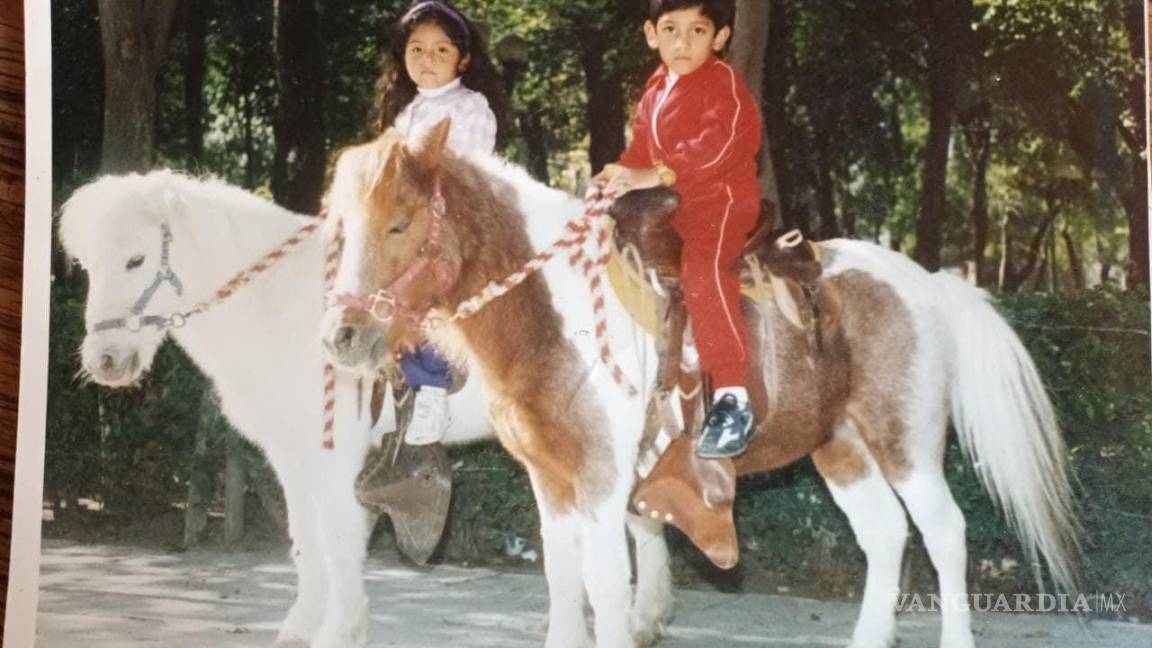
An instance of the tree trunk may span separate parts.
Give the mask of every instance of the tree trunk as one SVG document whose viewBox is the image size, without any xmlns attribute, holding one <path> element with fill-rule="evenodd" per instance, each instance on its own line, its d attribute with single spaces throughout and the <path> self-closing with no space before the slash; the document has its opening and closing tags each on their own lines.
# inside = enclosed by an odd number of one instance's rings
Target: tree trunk
<svg viewBox="0 0 1152 648">
<path fill-rule="evenodd" d="M 1131 188 L 1124 200 L 1129 226 L 1129 254 L 1130 264 L 1127 285 L 1130 288 L 1137 285 L 1149 286 L 1149 222 L 1148 197 L 1144 166 L 1140 160 L 1133 161 L 1133 167 L 1139 167 L 1139 171 L 1133 172 L 1134 180 Z"/>
<path fill-rule="evenodd" d="M 529 105 L 520 117 L 520 129 L 526 143 L 526 167 L 532 177 L 543 183 L 548 184 L 550 179 L 548 164 L 548 153 L 545 141 L 546 134 L 541 119 L 541 108 L 536 105 Z"/>
<path fill-rule="evenodd" d="M 580 31 L 580 59 L 584 75 L 587 98 L 585 111 L 589 134 L 589 159 L 592 173 L 596 174 L 606 165 L 618 159 L 625 147 L 626 112 L 621 107 L 625 105 L 622 81 L 618 74 L 609 74 L 605 68 L 606 49 L 602 32 L 595 28 Z"/>
<path fill-rule="evenodd" d="M 193 451 L 190 463 L 184 524 L 183 547 L 189 548 L 198 544 L 207 526 L 209 506 L 212 500 L 216 472 L 211 464 L 208 449 L 219 428 L 221 416 L 219 398 L 215 391 L 209 387 L 201 397 Z"/>
<path fill-rule="evenodd" d="M 1009 266 L 1002 290 L 1010 292 L 1017 290 L 1034 273 L 1049 231 L 1053 223 L 1054 214 L 1050 213 L 1035 234 L 1030 244 L 1027 256 L 1023 267 L 1017 272 L 1013 272 Z"/>
<path fill-rule="evenodd" d="M 763 75 L 762 81 L 764 129 L 766 146 L 762 154 L 771 162 L 769 169 L 774 175 L 777 213 L 776 218 L 777 224 L 785 229 L 792 229 L 798 226 L 791 212 L 793 203 L 791 192 L 792 184 L 784 156 L 785 134 L 788 128 L 786 102 L 789 85 L 788 51 L 791 39 L 788 18 L 788 4 L 783 0 L 770 0 L 768 35 L 765 57 L 765 70 L 770 72 Z"/>
<path fill-rule="evenodd" d="M 825 134 L 830 131 L 820 128 L 814 141 L 816 166 L 813 170 L 814 179 L 813 186 L 819 223 L 815 234 L 817 239 L 824 240 L 835 238 L 840 235 L 840 229 L 836 213 L 835 182 L 833 178 L 829 151 L 832 146 Z"/>
<path fill-rule="evenodd" d="M 199 167 L 202 161 L 204 145 L 204 88 L 206 72 L 206 31 L 208 2 L 204 0 L 183 0 L 183 19 L 187 46 L 184 61 L 184 133 L 186 141 L 186 161 L 189 167 L 195 169 Z"/>
<path fill-rule="evenodd" d="M 156 114 L 156 76 L 165 57 L 172 23 L 180 0 L 98 0 L 104 65 L 104 129 L 101 163 L 102 173 L 117 173 L 148 170 L 153 163 Z"/>
<path fill-rule="evenodd" d="M 728 59 L 735 69 L 741 73 L 758 105 L 763 105 L 765 68 L 769 41 L 771 4 L 765 0 L 737 0 L 736 23 Z M 770 202 L 775 211 L 779 213 L 780 198 L 771 148 L 767 130 L 763 128 L 762 135 L 759 178 L 762 199 Z"/>
<path fill-rule="evenodd" d="M 226 433 L 225 499 L 224 544 L 233 545 L 243 539 L 245 518 L 245 499 L 247 488 L 247 447 L 237 432 L 229 428 Z"/>
<path fill-rule="evenodd" d="M 946 182 L 951 128 L 957 100 L 959 68 L 969 27 L 971 0 L 917 0 L 927 39 L 927 67 L 929 98 L 929 128 L 922 181 L 920 213 L 916 229 L 915 260 L 932 272 L 938 270 L 941 264 L 942 228 L 946 212 Z"/>
<path fill-rule="evenodd" d="M 275 145 L 271 185 L 274 199 L 286 208 L 303 213 L 318 213 L 326 168 L 325 134 L 323 109 L 324 89 L 324 50 L 318 27 L 319 15 L 314 0 L 275 0 L 274 34 L 276 55 L 278 94 L 277 110 L 273 125 Z"/>
<path fill-rule="evenodd" d="M 987 175 L 991 150 L 991 132 L 986 117 L 986 110 L 981 109 L 967 131 L 967 142 L 973 157 L 974 175 L 971 220 L 973 238 L 972 245 L 972 253 L 974 262 L 976 286 L 985 286 L 985 249 L 987 245 L 989 224 L 988 207 Z"/>
<path fill-rule="evenodd" d="M 1082 259 L 1077 244 L 1073 238 L 1071 232 L 1066 225 L 1061 233 L 1065 246 L 1069 261 L 1069 269 L 1072 277 L 1073 285 L 1076 289 L 1084 289 L 1086 279 Z"/>
</svg>

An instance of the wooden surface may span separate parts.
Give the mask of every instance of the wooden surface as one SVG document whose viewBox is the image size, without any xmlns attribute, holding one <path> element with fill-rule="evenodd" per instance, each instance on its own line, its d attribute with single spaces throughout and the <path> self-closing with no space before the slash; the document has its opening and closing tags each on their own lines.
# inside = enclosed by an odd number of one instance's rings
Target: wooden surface
<svg viewBox="0 0 1152 648">
<path fill-rule="evenodd" d="M 21 302 L 24 199 L 24 83 L 23 0 L 0 0 L 0 628 L 3 620 L 7 588 L 8 560 L 10 544 L 14 463 L 16 442 Z M 1152 4 L 1145 4 L 1152 20 Z"/>
<path fill-rule="evenodd" d="M 3 623 L 8 577 L 8 562 L 11 537 L 12 499 L 16 442 L 21 304 L 24 197 L 24 71 L 23 4 L 21 0 L 0 0 L 0 589 L 0 629 Z"/>
</svg>

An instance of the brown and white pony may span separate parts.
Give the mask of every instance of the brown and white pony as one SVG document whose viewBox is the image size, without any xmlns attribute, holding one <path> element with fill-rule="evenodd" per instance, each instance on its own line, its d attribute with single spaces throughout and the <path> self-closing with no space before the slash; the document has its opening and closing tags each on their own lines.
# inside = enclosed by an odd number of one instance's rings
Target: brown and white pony
<svg viewBox="0 0 1152 648">
<path fill-rule="evenodd" d="M 373 373 L 384 355 L 425 336 L 448 356 L 466 362 L 485 385 L 489 412 L 502 444 L 528 469 L 540 509 L 550 604 L 547 646 L 581 646 L 589 639 L 583 611 L 585 596 L 593 609 L 596 646 L 627 646 L 654 638 L 669 603 L 658 596 L 667 581 L 662 535 L 640 528 L 634 636 L 629 633 L 628 557 L 625 542 L 625 512 L 645 409 L 657 364 L 653 340 L 639 329 L 609 291 L 605 305 L 613 357 L 640 393 L 632 396 L 611 378 L 595 343 L 595 322 L 585 279 L 560 259 L 467 318 L 445 322 L 450 313 L 492 281 L 505 278 L 551 242 L 583 210 L 580 202 L 535 183 L 521 171 L 490 159 L 461 159 L 445 150 L 446 122 L 412 148 L 392 134 L 342 153 L 332 182 L 330 212 L 342 225 L 347 243 L 335 290 L 347 298 L 329 310 L 322 327 L 324 343 L 333 362 L 346 371 Z M 1057 584 L 1071 585 L 1076 541 L 1062 440 L 1036 369 L 1016 336 L 977 290 L 950 276 L 928 273 L 901 255 L 861 241 L 822 242 L 824 280 L 843 297 L 836 330 L 825 342 L 827 361 L 804 350 L 802 337 L 771 303 L 757 309 L 760 371 L 772 406 L 760 424 L 756 445 L 736 463 L 740 473 L 776 467 L 810 454 L 866 554 L 869 569 L 852 647 L 885 647 L 892 641 L 899 572 L 907 529 L 905 509 L 921 531 L 939 577 L 943 612 L 941 646 L 973 646 L 966 597 L 965 521 L 946 484 L 942 466 L 949 413 L 985 484 L 1003 505 L 1031 557 L 1042 553 Z M 383 288 L 390 289 L 376 315 L 350 305 Z"/>
</svg>

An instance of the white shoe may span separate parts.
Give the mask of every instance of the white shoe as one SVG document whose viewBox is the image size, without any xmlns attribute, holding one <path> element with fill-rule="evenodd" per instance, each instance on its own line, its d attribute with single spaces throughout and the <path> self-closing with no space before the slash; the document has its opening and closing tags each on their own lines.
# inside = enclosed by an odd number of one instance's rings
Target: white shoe
<svg viewBox="0 0 1152 648">
<path fill-rule="evenodd" d="M 416 392 L 412 415 L 406 432 L 405 441 L 411 445 L 426 445 L 442 441 L 450 421 L 447 399 L 447 390 L 437 387 L 423 386 Z"/>
</svg>

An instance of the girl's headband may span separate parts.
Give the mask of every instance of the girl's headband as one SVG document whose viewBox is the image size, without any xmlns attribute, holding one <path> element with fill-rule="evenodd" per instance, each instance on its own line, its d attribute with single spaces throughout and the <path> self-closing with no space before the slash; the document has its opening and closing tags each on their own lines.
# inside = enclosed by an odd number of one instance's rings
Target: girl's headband
<svg viewBox="0 0 1152 648">
<path fill-rule="evenodd" d="M 463 16 L 455 9 L 443 3 L 436 0 L 428 0 L 419 3 L 411 7 L 408 11 L 401 19 L 401 24 L 417 19 L 420 15 L 430 11 L 436 11 L 452 19 L 460 28 L 464 37 L 465 50 L 470 49 L 470 42 L 471 34 L 467 23 Z M 466 55 L 467 51 L 461 53 Z"/>
</svg>

